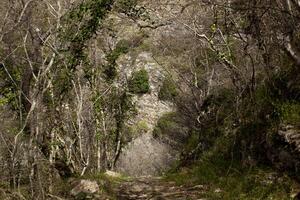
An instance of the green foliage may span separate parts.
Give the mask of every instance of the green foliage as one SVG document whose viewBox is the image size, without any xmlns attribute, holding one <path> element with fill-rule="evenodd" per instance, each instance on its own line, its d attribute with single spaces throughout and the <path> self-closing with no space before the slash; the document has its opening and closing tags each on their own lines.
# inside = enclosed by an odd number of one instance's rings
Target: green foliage
<svg viewBox="0 0 300 200">
<path fill-rule="evenodd" d="M 0 107 L 6 105 L 10 104 L 12 107 L 17 108 L 18 104 L 17 106 L 17 97 L 18 99 L 16 92 L 14 92 L 9 88 L 3 88 L 2 90 L 1 88 L 0 97 Z"/>
<path fill-rule="evenodd" d="M 65 179 L 59 179 L 61 180 L 56 180 L 53 185 L 53 193 L 59 196 L 61 196 L 66 197 L 70 195 L 69 191 L 73 189 L 72 188 L 69 182 Z"/>
<path fill-rule="evenodd" d="M 216 89 L 213 94 L 207 97 L 204 101 L 202 108 L 204 109 L 208 109 L 208 107 L 216 106 L 224 109 L 223 113 L 224 112 L 226 113 L 231 112 L 232 106 L 233 102 L 234 104 L 234 99 L 235 95 L 232 89 L 222 88 L 217 90 Z"/>
<path fill-rule="evenodd" d="M 56 73 L 57 73 L 55 77 L 54 78 L 53 82 L 55 95 L 53 96 L 58 97 L 64 96 L 69 89 L 70 89 L 72 85 L 72 81 L 71 81 L 74 77 L 74 75 L 69 69 L 65 68 L 59 68 L 61 69 L 57 69 Z"/>
<path fill-rule="evenodd" d="M 268 121 L 277 121 L 277 122 L 281 121 L 295 125 L 299 124 L 300 118 L 300 108 L 299 97 L 300 91 L 297 87 L 298 83 L 297 75 L 294 77 L 293 73 L 288 70 L 286 71 L 280 72 L 271 79 L 266 85 L 262 85 L 256 90 L 255 95 L 255 99 L 259 109 L 259 114 L 258 118 L 264 124 Z M 267 116 L 267 120 L 265 116 Z"/>
<path fill-rule="evenodd" d="M 200 142 L 202 147 L 199 152 L 211 147 L 220 136 L 227 134 L 227 130 L 231 128 L 235 120 L 236 115 L 233 115 L 234 110 L 233 105 L 234 107 L 234 94 L 232 90 L 223 88 L 224 89 L 219 89 L 215 91 L 204 100 L 201 107 L 201 111 L 204 112 L 204 115 L 198 117 L 201 122 L 201 126 L 196 126 L 191 129 L 190 133 L 190 137 L 191 137 L 186 145 L 186 151 L 192 150 L 196 148 Z M 195 116 L 194 123 L 198 124 Z M 190 119 L 188 123 L 192 123 Z"/>
<path fill-rule="evenodd" d="M 134 137 L 142 134 L 145 133 L 150 130 L 147 122 L 143 120 L 140 121 L 136 124 L 130 127 L 132 136 Z"/>
<path fill-rule="evenodd" d="M 134 72 L 130 80 L 129 81 L 128 87 L 130 92 L 136 94 L 144 94 L 150 92 L 149 76 L 147 71 L 145 69 L 141 69 L 141 70 Z"/>
<path fill-rule="evenodd" d="M 4 66 L 0 64 L 0 81 L 1 79 L 0 86 L 0 107 L 3 106 L 7 105 L 14 110 L 17 110 L 19 107 L 18 97 L 19 95 L 19 89 L 18 89 L 16 84 L 19 84 L 21 80 L 20 73 L 18 70 L 18 67 L 14 66 L 9 60 L 5 63 L 8 72 L 5 70 Z M 10 73 L 11 79 L 8 74 L 6 73 Z M 15 81 L 13 82 L 11 78 Z"/>
<path fill-rule="evenodd" d="M 113 147 L 117 144 L 114 143 L 119 140 L 125 142 L 128 130 L 126 129 L 125 122 L 131 117 L 136 114 L 135 104 L 132 101 L 132 95 L 127 92 L 123 89 L 112 87 L 110 91 L 105 95 L 103 95 L 99 92 L 95 94 L 93 98 L 94 106 L 94 116 L 97 122 L 101 122 L 105 118 L 111 119 L 107 123 L 111 125 L 105 128 L 110 134 L 106 135 L 106 136 L 101 133 L 102 128 L 102 123 L 97 123 L 96 126 L 98 131 L 96 136 L 99 141 L 105 141 L 108 146 Z"/>
<path fill-rule="evenodd" d="M 85 42 L 89 40 L 96 32 L 102 21 L 105 17 L 107 13 L 111 8 L 114 1 L 112 0 L 88 0 L 90 1 L 85 1 L 80 4 L 69 12 L 64 18 L 65 26 L 66 24 L 66 29 L 62 31 L 61 35 L 64 40 L 70 43 L 69 51 L 71 55 L 70 59 L 70 63 L 71 67 L 76 67 L 79 63 L 81 61 L 85 59 L 86 55 L 84 54 Z"/>
<path fill-rule="evenodd" d="M 294 70 L 293 65 L 289 64 L 289 60 L 285 62 L 285 57 L 281 59 L 284 60 L 282 64 L 286 65 L 284 69 L 279 71 L 280 72 L 276 72 L 266 84 L 266 88 L 268 89 L 268 96 L 275 100 L 286 101 L 284 100 L 295 101 L 300 101 L 300 76 L 298 72 Z"/>
<path fill-rule="evenodd" d="M 113 0 L 89 0 L 81 3 L 70 11 L 64 18 L 65 22 L 69 23 L 66 31 L 64 31 L 62 36 L 69 41 L 82 43 L 91 38 L 96 32 L 101 23 L 101 20 L 103 20 L 107 13 L 111 8 L 111 7 L 114 2 Z"/>
<path fill-rule="evenodd" d="M 231 161 L 236 162 L 240 165 L 255 167 L 260 164 L 271 164 L 270 159 L 270 154 L 276 157 L 280 150 L 285 148 L 282 139 L 275 144 L 273 137 L 277 134 L 278 128 L 278 124 L 282 121 L 294 125 L 299 125 L 300 117 L 300 107 L 297 98 L 297 93 L 293 92 L 295 87 L 290 86 L 295 85 L 296 81 L 288 72 L 282 72 L 264 83 L 260 83 L 254 92 L 245 92 L 237 104 L 237 96 L 233 89 L 221 88 L 212 92 L 202 103 L 201 110 L 204 114 L 199 116 L 199 121 L 201 121 L 201 125 L 197 126 L 190 131 L 189 138 L 185 143 L 184 152 L 182 155 L 186 157 L 182 161 L 183 164 L 188 164 L 196 159 L 205 160 L 203 149 L 207 151 L 212 151 L 216 147 L 216 143 L 220 144 L 218 148 L 222 155 L 221 159 L 216 157 L 217 162 L 222 161 L 222 157 Z M 213 179 L 220 174 L 215 174 L 208 170 L 205 170 L 207 174 L 201 173 L 201 177 L 207 177 L 203 179 Z M 188 156 L 199 146 L 197 145 L 201 144 L 202 151 L 198 151 L 192 156 Z M 155 133 L 160 134 L 164 133 L 160 128 L 156 128 Z M 289 173 L 294 174 L 294 166 L 290 166 Z M 196 115 L 191 115 L 190 121 L 195 120 Z M 243 188 L 244 184 L 248 185 L 247 180 L 239 187 Z M 259 190 L 259 186 L 255 186 L 252 190 Z M 222 165 L 230 167 L 231 163 L 229 164 L 223 163 Z M 224 180 L 231 181 L 231 178 L 224 177 Z M 220 165 L 214 162 L 211 167 Z M 160 125 L 159 127 L 169 126 L 166 122 L 165 125 Z M 288 165 L 285 163 L 283 168 Z M 258 191 L 263 193 L 267 191 Z"/>
<path fill-rule="evenodd" d="M 158 96 L 160 100 L 167 101 L 173 101 L 178 94 L 177 88 L 174 82 L 171 77 L 166 77 L 164 81 L 163 80 L 163 84 L 160 89 L 159 92 Z"/>
<path fill-rule="evenodd" d="M 58 60 L 55 68 L 54 68 L 52 73 L 55 74 L 54 79 L 54 86 L 58 91 L 58 97 L 62 98 L 67 91 L 71 88 L 71 82 L 74 77 L 75 70 L 80 65 L 84 67 L 83 69 L 86 74 L 85 78 L 91 78 L 91 70 L 86 69 L 91 67 L 87 54 L 86 49 L 86 43 L 94 36 L 101 25 L 107 14 L 112 8 L 114 0 L 88 0 L 82 2 L 68 11 L 61 19 L 62 23 L 59 34 L 60 41 L 63 46 L 64 50 L 61 50 L 61 54 L 64 54 L 65 62 L 63 67 Z M 115 72 L 113 70 L 109 73 L 113 74 Z"/>
<path fill-rule="evenodd" d="M 103 68 L 103 72 L 105 76 L 105 79 L 109 82 L 113 81 L 117 75 L 116 62 L 119 57 L 123 54 L 124 54 L 128 53 L 129 49 L 130 49 L 131 45 L 130 41 L 126 40 L 120 40 L 117 44 L 114 50 L 111 51 L 106 57 L 108 64 L 104 65 Z"/>
<path fill-rule="evenodd" d="M 115 108 L 119 112 L 116 112 L 115 116 L 117 124 L 117 131 L 119 131 L 119 132 L 123 130 L 125 121 L 129 118 L 130 114 L 131 113 L 135 113 L 135 106 L 132 102 L 132 95 L 127 93 L 128 92 L 123 92 L 119 98 L 120 98 L 118 103 Z"/>
</svg>

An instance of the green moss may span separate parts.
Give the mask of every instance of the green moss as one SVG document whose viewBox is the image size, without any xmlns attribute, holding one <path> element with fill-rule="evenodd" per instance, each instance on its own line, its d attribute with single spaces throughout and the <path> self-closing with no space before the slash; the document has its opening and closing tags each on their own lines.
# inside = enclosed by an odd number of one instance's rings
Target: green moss
<svg viewBox="0 0 300 200">
<path fill-rule="evenodd" d="M 284 102 L 286 103 L 282 103 L 279 107 L 282 121 L 283 120 L 286 124 L 287 123 L 295 125 L 300 125 L 300 103 L 296 102 Z"/>
<path fill-rule="evenodd" d="M 178 94 L 177 88 L 174 82 L 171 77 L 166 77 L 159 91 L 159 92 L 158 96 L 160 100 L 167 101 L 173 101 Z"/>
<path fill-rule="evenodd" d="M 147 71 L 145 69 L 141 69 L 141 70 L 134 72 L 130 80 L 129 81 L 129 86 L 128 84 L 129 90 L 130 92 L 136 94 L 144 94 L 150 92 L 149 76 Z"/>
</svg>

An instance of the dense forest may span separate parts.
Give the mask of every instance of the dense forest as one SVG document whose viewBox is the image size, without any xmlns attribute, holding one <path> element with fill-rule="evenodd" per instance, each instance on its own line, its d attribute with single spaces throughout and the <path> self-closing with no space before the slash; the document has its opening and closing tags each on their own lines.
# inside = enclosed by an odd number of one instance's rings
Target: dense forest
<svg viewBox="0 0 300 200">
<path fill-rule="evenodd" d="M 159 1 L 141 0 L 1 0 L 0 31 L 0 199 L 33 199 L 37 200 L 52 199 L 179 199 L 279 199 L 300 199 L 300 0 L 163 0 Z"/>
</svg>

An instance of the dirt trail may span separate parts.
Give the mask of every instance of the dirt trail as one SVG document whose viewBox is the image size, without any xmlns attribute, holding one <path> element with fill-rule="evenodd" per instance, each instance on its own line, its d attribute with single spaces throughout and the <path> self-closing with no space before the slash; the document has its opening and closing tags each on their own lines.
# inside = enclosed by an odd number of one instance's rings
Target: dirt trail
<svg viewBox="0 0 300 200">
<path fill-rule="evenodd" d="M 162 178 L 156 177 L 140 177 L 138 178 L 134 178 L 130 180 L 122 182 L 116 189 L 117 199 L 122 200 L 203 200 L 206 198 L 203 198 L 205 191 L 205 187 L 201 185 L 191 186 L 192 187 L 184 186 L 178 186 L 173 182 L 162 180 Z"/>
</svg>

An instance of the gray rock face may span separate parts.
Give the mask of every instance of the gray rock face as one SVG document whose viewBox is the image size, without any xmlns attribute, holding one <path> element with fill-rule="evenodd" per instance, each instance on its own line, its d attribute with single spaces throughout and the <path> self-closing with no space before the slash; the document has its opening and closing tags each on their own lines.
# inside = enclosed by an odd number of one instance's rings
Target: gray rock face
<svg viewBox="0 0 300 200">
<path fill-rule="evenodd" d="M 154 139 L 153 139 L 152 135 L 148 133 L 140 136 L 131 142 L 123 151 L 117 164 L 117 170 L 128 175 L 135 176 L 140 176 L 153 175 L 151 176 L 159 175 L 169 167 L 176 159 L 176 152 L 166 145 Z"/>
<path fill-rule="evenodd" d="M 149 73 L 150 92 L 142 95 L 135 95 L 133 99 L 137 109 L 137 116 L 136 116 L 128 121 L 128 125 L 134 125 L 141 121 L 146 121 L 150 133 L 156 124 L 157 120 L 165 113 L 170 112 L 174 110 L 174 105 L 169 102 L 163 102 L 158 99 L 158 95 L 160 87 L 164 79 L 164 74 L 163 70 L 155 61 L 152 57 L 152 54 L 149 52 L 141 52 L 135 56 L 129 55 L 125 55 L 118 60 L 118 64 L 120 72 L 120 75 L 118 83 L 121 83 L 131 77 L 132 73 L 139 70 L 144 69 Z"/>
<path fill-rule="evenodd" d="M 145 69 L 149 75 L 150 88 L 151 92 L 143 95 L 136 95 L 133 99 L 137 109 L 137 115 L 126 123 L 131 127 L 136 127 L 142 121 L 147 127 L 146 133 L 138 133 L 137 137 L 123 149 L 116 167 L 118 171 L 131 176 L 158 175 L 169 167 L 176 159 L 176 152 L 168 145 L 156 140 L 152 136 L 152 132 L 159 118 L 164 114 L 174 110 L 173 103 L 163 102 L 158 99 L 158 92 L 161 84 L 164 78 L 163 70 L 155 61 L 152 57 L 151 53 L 147 52 L 141 52 L 134 57 L 129 55 L 126 55 L 119 59 L 118 64 L 121 72 L 120 74 L 124 77 L 120 77 L 121 80 L 126 79 L 125 77 L 130 77 L 133 72 L 141 69 Z"/>
<path fill-rule="evenodd" d="M 86 180 L 81 180 L 79 181 L 74 183 L 74 187 L 73 188 L 70 192 L 71 195 L 76 198 L 86 198 L 87 196 L 91 196 L 96 193 L 99 192 L 99 186 L 96 181 Z"/>
<path fill-rule="evenodd" d="M 295 149 L 299 154 L 300 152 L 300 131 L 295 127 L 291 125 L 282 125 L 281 130 L 278 131 L 279 135 L 283 137 L 285 141 L 291 145 L 294 145 Z"/>
</svg>

